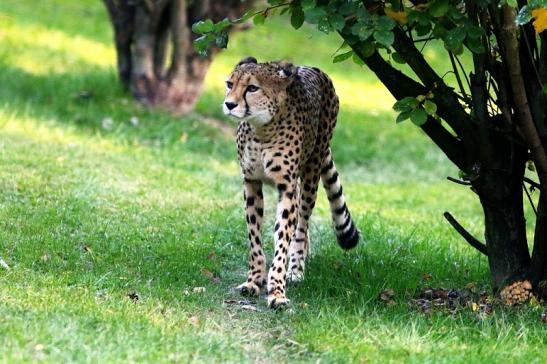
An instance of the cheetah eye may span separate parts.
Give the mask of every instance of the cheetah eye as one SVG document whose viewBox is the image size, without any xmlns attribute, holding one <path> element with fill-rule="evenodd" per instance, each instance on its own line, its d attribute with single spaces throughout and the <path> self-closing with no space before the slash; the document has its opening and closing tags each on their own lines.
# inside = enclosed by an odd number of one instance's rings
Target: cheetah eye
<svg viewBox="0 0 547 364">
<path fill-rule="evenodd" d="M 254 85 L 250 85 L 247 87 L 247 91 L 250 92 L 255 92 L 260 88 Z"/>
<path fill-rule="evenodd" d="M 226 85 L 228 89 L 232 89 L 233 85 L 234 84 L 230 81 L 228 81 L 227 80 Z"/>
</svg>

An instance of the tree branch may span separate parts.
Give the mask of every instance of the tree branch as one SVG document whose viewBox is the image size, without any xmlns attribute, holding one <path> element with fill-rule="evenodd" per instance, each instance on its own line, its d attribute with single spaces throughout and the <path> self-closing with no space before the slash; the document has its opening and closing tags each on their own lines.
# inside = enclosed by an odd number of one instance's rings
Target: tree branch
<svg viewBox="0 0 547 364">
<path fill-rule="evenodd" d="M 443 214 L 446 219 L 451 225 L 466 241 L 470 245 L 488 257 L 487 246 L 474 237 L 448 212 L 446 212 Z"/>
<path fill-rule="evenodd" d="M 543 192 L 545 192 L 545 186 L 547 186 L 547 156 L 544 149 L 534 124 L 526 93 L 524 82 L 522 76 L 517 35 L 517 31 L 515 19 L 516 15 L 516 10 L 507 5 L 503 6 L 504 23 L 502 31 L 505 45 L 505 59 L 508 67 L 514 100 L 516 108 L 518 125 L 531 152 Z"/>
<path fill-rule="evenodd" d="M 352 47 L 354 51 L 376 75 L 387 88 L 394 97 L 399 100 L 408 96 L 416 96 L 427 93 L 427 89 L 422 85 L 396 69 L 387 62 L 376 52 L 369 57 L 365 57 L 359 47 Z M 461 142 L 442 126 L 440 122 L 429 116 L 427 122 L 420 127 L 430 138 L 446 155 L 457 167 L 463 170 L 468 170 L 468 166 L 466 163 L 466 153 Z"/>
<path fill-rule="evenodd" d="M 465 111 L 459 102 L 457 96 L 452 89 L 447 86 L 442 79 L 428 63 L 409 37 L 398 27 L 394 27 L 393 32 L 395 37 L 393 45 L 395 49 L 407 63 L 425 85 L 427 89 L 433 91 L 435 95 L 435 101 L 438 106 L 438 113 L 453 129 L 465 145 L 468 153 L 474 151 L 474 134 L 472 130 L 471 118 Z"/>
</svg>

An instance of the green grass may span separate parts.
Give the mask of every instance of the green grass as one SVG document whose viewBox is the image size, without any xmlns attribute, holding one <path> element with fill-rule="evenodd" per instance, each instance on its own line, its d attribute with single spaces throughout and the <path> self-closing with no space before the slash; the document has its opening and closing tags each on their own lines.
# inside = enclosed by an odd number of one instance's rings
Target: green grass
<svg viewBox="0 0 547 364">
<path fill-rule="evenodd" d="M 229 49 L 215 59 L 195 115 L 176 118 L 136 106 L 117 84 L 110 28 L 101 2 L 93 0 L 75 2 L 64 0 L 30 1 L 4 0 L 0 4 L 0 255 L 12 268 L 0 270 L 0 362 L 318 362 L 546 362 L 547 327 L 538 320 L 542 308 L 496 309 L 492 316 L 478 318 L 469 308 L 454 316 L 436 310 L 429 316 L 408 308 L 407 301 L 426 286 L 460 288 L 473 281 L 480 289 L 488 289 L 487 261 L 461 241 L 442 219 L 442 211 L 449 210 L 477 236 L 482 236 L 481 209 L 472 193 L 443 179 L 458 172 L 422 133 L 409 123 L 395 125 L 391 98 L 370 72 L 350 63 L 332 64 L 330 57 L 340 40 L 311 31 L 293 32 L 281 19 L 233 37 Z M 358 248 L 345 254 L 336 245 L 330 226 L 327 201 L 322 191 L 311 223 L 313 247 L 305 282 L 288 290 L 294 305 L 290 311 L 272 312 L 259 300 L 257 313 L 222 303 L 239 297 L 229 289 L 244 280 L 247 250 L 240 178 L 233 139 L 217 128 L 201 121 L 206 117 L 221 118 L 223 79 L 238 59 L 251 54 L 262 60 L 288 58 L 296 63 L 319 66 L 332 76 L 343 104 L 333 146 L 350 208 L 365 238 Z M 266 195 L 266 240 L 271 253 L 271 230 L 275 197 L 271 191 Z M 377 296 L 387 287 L 395 289 L 395 305 L 387 306 Z M 438 70 L 446 68 L 433 45 L 426 53 Z M 92 92 L 90 100 L 77 97 L 82 90 Z M 127 296 L 134 291 L 140 297 L 136 303 Z M 212 272 L 220 281 L 212 282 L 207 273 Z M 193 292 L 194 287 L 205 287 L 205 293 Z"/>
</svg>

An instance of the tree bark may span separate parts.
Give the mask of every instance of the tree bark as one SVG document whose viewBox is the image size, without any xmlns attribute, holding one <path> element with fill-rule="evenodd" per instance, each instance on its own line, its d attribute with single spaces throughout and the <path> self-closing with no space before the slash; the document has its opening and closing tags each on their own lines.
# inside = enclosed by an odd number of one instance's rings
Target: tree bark
<svg viewBox="0 0 547 364">
<path fill-rule="evenodd" d="M 177 0 L 103 0 L 109 13 L 113 26 L 117 54 L 118 74 L 123 86 L 129 89 L 138 101 L 148 106 L 166 109 L 177 114 L 183 114 L 192 111 L 201 92 L 204 79 L 216 50 L 205 57 L 199 55 L 193 48 L 193 42 L 197 36 L 190 31 L 192 24 L 207 17 L 216 22 L 228 17 L 233 18 L 239 17 L 245 10 L 253 5 L 253 1 L 242 2 L 238 0 L 221 1 L 217 0 L 191 1 Z M 171 49 L 172 59 L 166 59 Z"/>
<path fill-rule="evenodd" d="M 485 170 L 481 173 L 479 179 L 473 182 L 473 186 L 477 192 L 484 212 L 485 230 L 485 236 L 492 282 L 495 291 L 516 280 L 524 278 L 530 268 L 530 257 L 527 244 L 525 220 L 524 216 L 522 183 L 524 175 L 526 156 L 526 148 L 514 144 L 507 136 L 498 136 L 492 139 L 493 150 L 496 156 L 491 165 L 485 166 Z"/>
</svg>

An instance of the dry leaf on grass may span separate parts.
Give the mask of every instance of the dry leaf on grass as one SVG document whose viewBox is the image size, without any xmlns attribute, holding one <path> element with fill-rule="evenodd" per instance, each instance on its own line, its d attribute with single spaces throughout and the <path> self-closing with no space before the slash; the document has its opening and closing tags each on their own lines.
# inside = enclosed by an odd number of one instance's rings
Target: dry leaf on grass
<svg viewBox="0 0 547 364">
<path fill-rule="evenodd" d="M 206 288 L 204 287 L 194 287 L 192 290 L 193 293 L 204 293 L 206 290 Z"/>
<path fill-rule="evenodd" d="M 10 268 L 8 264 L 0 257 L 0 266 L 5 269 L 8 270 L 10 270 Z"/>
<path fill-rule="evenodd" d="M 383 301 L 390 301 L 395 294 L 395 293 L 394 289 L 390 288 L 388 288 L 381 292 L 379 298 Z"/>
<path fill-rule="evenodd" d="M 212 282 L 216 284 L 219 284 L 220 282 L 220 278 L 215 276 L 213 272 L 212 272 L 206 268 L 201 268 L 201 273 L 205 276 Z"/>
<path fill-rule="evenodd" d="M 194 327 L 199 327 L 200 323 L 200 320 L 198 316 L 192 316 L 188 318 L 188 322 Z"/>
</svg>

